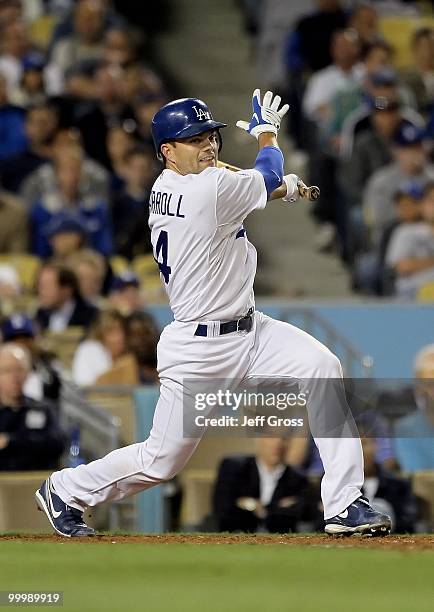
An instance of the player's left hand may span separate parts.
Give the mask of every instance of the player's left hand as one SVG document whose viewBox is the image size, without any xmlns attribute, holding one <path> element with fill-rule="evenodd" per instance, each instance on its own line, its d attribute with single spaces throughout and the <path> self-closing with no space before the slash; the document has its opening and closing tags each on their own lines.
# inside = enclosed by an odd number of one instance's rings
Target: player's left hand
<svg viewBox="0 0 434 612">
<path fill-rule="evenodd" d="M 301 195 L 298 188 L 299 177 L 295 174 L 288 174 L 283 177 L 283 182 L 286 186 L 287 191 L 285 196 L 281 198 L 285 202 L 293 203 L 299 199 Z"/>
<path fill-rule="evenodd" d="M 266 132 L 270 132 L 277 135 L 282 119 L 289 109 L 289 105 L 285 104 L 278 110 L 281 100 L 279 95 L 274 96 L 271 91 L 267 91 L 264 96 L 262 103 L 260 99 L 261 95 L 260 90 L 256 89 L 253 93 L 252 101 L 253 115 L 250 123 L 242 120 L 236 122 L 236 126 L 246 131 L 258 139 L 259 135 Z"/>
</svg>

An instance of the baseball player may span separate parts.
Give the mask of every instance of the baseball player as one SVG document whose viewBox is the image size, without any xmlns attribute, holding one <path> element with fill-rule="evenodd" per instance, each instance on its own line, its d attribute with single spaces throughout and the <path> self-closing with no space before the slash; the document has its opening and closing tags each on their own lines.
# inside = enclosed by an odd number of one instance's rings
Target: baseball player
<svg viewBox="0 0 434 612">
<path fill-rule="evenodd" d="M 163 330 L 158 346 L 158 368 L 161 386 L 150 435 L 146 441 L 118 449 L 91 463 L 53 473 L 36 493 L 37 505 L 45 512 L 56 533 L 68 537 L 92 536 L 95 532 L 83 522 L 83 511 L 104 502 L 118 500 L 169 480 L 184 467 L 200 441 L 200 436 L 187 437 L 183 429 L 183 389 L 185 380 L 280 378 L 321 380 L 342 378 L 341 363 L 326 347 L 303 331 L 287 323 L 274 320 L 255 310 L 253 288 L 256 269 L 256 250 L 247 238 L 243 223 L 250 212 L 264 208 L 268 200 L 278 198 L 293 202 L 298 196 L 297 176 L 283 174 L 284 159 L 277 142 L 277 133 L 288 106 L 280 106 L 280 97 L 267 92 L 262 99 L 258 89 L 252 95 L 253 114 L 250 122 L 240 121 L 236 125 L 257 139 L 259 150 L 253 169 L 235 172 L 216 166 L 222 143 L 220 132 L 227 125 L 214 120 L 207 105 L 200 100 L 188 98 L 174 101 L 162 107 L 153 118 L 152 130 L 157 156 L 166 166 L 155 182 L 150 196 L 149 217 L 154 253 L 175 320 Z M 322 488 L 326 533 L 389 533 L 390 518 L 375 511 L 361 494 L 363 479 L 363 458 L 359 436 L 322 436 L 312 431 L 325 469 Z M 313 385 L 308 410 L 311 427 L 325 409 L 319 386 Z"/>
</svg>

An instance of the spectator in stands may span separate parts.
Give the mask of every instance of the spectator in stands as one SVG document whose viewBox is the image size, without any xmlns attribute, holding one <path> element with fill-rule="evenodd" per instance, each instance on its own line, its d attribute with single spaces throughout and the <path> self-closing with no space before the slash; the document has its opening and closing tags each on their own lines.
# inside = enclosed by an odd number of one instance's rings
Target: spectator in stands
<svg viewBox="0 0 434 612">
<path fill-rule="evenodd" d="M 424 148 L 423 141 L 424 136 L 422 131 L 413 126 L 404 123 L 396 133 L 394 137 L 393 162 L 375 172 L 368 181 L 363 196 L 363 203 L 365 218 L 372 230 L 372 238 L 376 245 L 387 224 L 395 218 L 395 212 L 393 204 L 393 196 L 397 187 L 407 181 L 418 182 L 423 185 L 430 180 L 434 180 L 434 167 L 427 162 L 427 154 Z"/>
<path fill-rule="evenodd" d="M 13 303 L 14 299 L 20 295 L 21 291 L 21 283 L 16 270 L 14 266 L 7 264 L 0 264 L 0 306 L 3 306 L 5 302 L 8 303 L 9 309 Z"/>
<path fill-rule="evenodd" d="M 75 253 L 83 248 L 87 240 L 87 233 L 84 224 L 76 217 L 66 212 L 55 216 L 48 224 L 46 230 L 46 235 L 51 248 L 51 254 L 57 262 L 64 262 Z"/>
<path fill-rule="evenodd" d="M 0 470 L 4 471 L 39 470 L 57 469 L 60 456 L 65 446 L 65 439 L 53 410 L 48 403 L 32 400 L 24 395 L 24 384 L 31 367 L 31 358 L 26 349 L 12 343 L 0 346 Z"/>
<path fill-rule="evenodd" d="M 37 281 L 38 309 L 36 315 L 36 319 L 41 329 L 56 332 L 61 332 L 71 326 L 80 326 L 88 328 L 97 316 L 98 311 L 96 307 L 85 300 L 80 294 L 77 277 L 72 270 L 54 263 L 45 263 L 40 270 Z"/>
<path fill-rule="evenodd" d="M 307 83 L 306 90 L 303 101 L 303 109 L 306 116 L 317 124 L 320 129 L 324 130 L 331 120 L 331 102 L 338 91 L 352 87 L 360 81 L 361 75 L 360 65 L 358 64 L 359 52 L 359 44 L 356 35 L 351 30 L 342 30 L 334 33 L 331 42 L 331 50 L 332 64 L 313 74 Z"/>
<path fill-rule="evenodd" d="M 422 221 L 418 223 L 406 223 L 399 226 L 394 233 L 390 241 L 386 254 L 386 262 L 394 271 L 396 276 L 395 285 L 395 291 L 398 296 L 411 299 L 415 298 L 419 289 L 428 283 L 434 283 L 434 180 L 426 185 L 421 204 Z"/>
<path fill-rule="evenodd" d="M 148 222 L 149 211 L 148 204 L 150 189 L 155 178 L 156 172 L 153 151 L 142 148 L 136 147 L 127 151 L 124 156 L 123 176 L 125 180 L 125 186 L 114 196 L 112 208 L 115 248 L 116 253 L 130 259 L 139 254 L 152 253 L 152 247 Z"/>
<path fill-rule="evenodd" d="M 136 62 L 125 66 L 123 70 L 123 76 L 120 85 L 120 94 L 123 101 L 135 109 L 136 116 L 140 115 L 139 109 L 141 102 L 150 102 L 158 97 L 160 105 L 165 103 L 161 101 L 165 96 L 164 88 L 161 80 L 155 72 L 149 67 Z M 145 115 L 149 115 L 151 111 L 144 108 Z M 145 117 L 143 119 L 143 126 L 146 122 Z"/>
<path fill-rule="evenodd" d="M 140 384 L 158 384 L 157 359 L 157 345 L 160 333 L 152 316 L 147 313 L 135 311 L 127 318 L 127 338 L 129 347 L 136 357 L 139 366 Z"/>
<path fill-rule="evenodd" d="M 110 27 L 105 33 L 103 43 L 102 58 L 103 62 L 124 67 L 129 64 L 136 62 L 138 52 L 141 42 L 141 37 L 139 32 L 130 27 L 119 26 Z"/>
<path fill-rule="evenodd" d="M 335 95 L 332 103 L 330 124 L 329 128 L 330 136 L 337 141 L 335 148 L 341 147 L 341 134 L 348 116 L 356 117 L 365 116 L 365 106 L 370 107 L 370 101 L 377 96 L 384 96 L 397 95 L 394 90 L 384 92 L 380 87 L 389 85 L 393 87 L 397 84 L 395 73 L 391 70 L 392 62 L 392 48 L 384 41 L 379 41 L 369 45 L 361 56 L 361 62 L 360 66 L 362 77 L 360 82 L 351 87 L 340 90 Z"/>
<path fill-rule="evenodd" d="M 316 10 L 302 18 L 296 25 L 287 42 L 287 66 L 291 69 L 305 70 L 315 72 L 328 66 L 332 61 L 330 50 L 330 43 L 335 32 L 345 27 L 347 22 L 347 17 L 339 0 L 316 0 Z"/>
<path fill-rule="evenodd" d="M 258 70 L 262 86 L 273 91 L 281 91 L 286 81 L 285 75 L 284 56 L 282 52 L 288 32 L 293 29 L 295 23 L 312 10 L 313 0 L 307 0 L 302 3 L 292 2 L 288 3 L 287 0 L 259 0 L 259 9 L 248 0 L 244 4 L 252 6 L 249 17 L 251 23 L 250 15 L 257 20 L 259 28 L 256 52 L 254 56 L 257 60 Z"/>
<path fill-rule="evenodd" d="M 380 101 L 384 99 L 398 103 L 402 120 L 421 129 L 424 127 L 424 118 L 412 108 L 412 95 L 402 85 L 399 81 L 397 72 L 390 67 L 384 67 L 370 74 L 366 74 L 363 84 L 363 98 L 360 104 L 345 117 L 343 122 L 339 123 L 339 118 L 336 111 L 332 128 L 334 135 L 339 129 L 339 147 L 341 157 L 345 160 L 351 156 L 355 139 L 360 134 L 371 126 L 372 100 Z"/>
<path fill-rule="evenodd" d="M 127 156 L 128 152 L 135 148 L 135 140 L 133 134 L 125 130 L 122 125 L 115 125 L 108 130 L 107 135 L 107 150 L 110 161 L 110 166 L 112 171 L 111 182 L 112 188 L 116 191 L 120 189 L 124 186 L 125 178 L 125 174 L 127 170 Z"/>
<path fill-rule="evenodd" d="M 77 4 L 76 0 L 62 0 L 59 2 L 56 0 L 50 4 L 51 13 L 55 15 L 58 19 L 52 35 L 51 48 L 60 40 L 73 36 L 74 32 L 75 11 Z M 109 28 L 124 24 L 123 18 L 114 10 L 111 1 L 103 0 L 102 5 L 102 9 L 104 13 L 103 24 L 103 32 Z"/>
<path fill-rule="evenodd" d="M 32 252 L 41 257 L 46 257 L 51 253 L 46 233 L 49 224 L 56 216 L 63 215 L 67 211 L 78 219 L 84 226 L 88 235 L 89 246 L 106 256 L 111 254 L 113 248 L 112 229 L 108 202 L 91 202 L 81 199 L 80 186 L 83 169 L 83 159 L 81 149 L 77 147 L 61 147 L 56 153 L 54 159 L 57 188 L 55 192 L 43 194 L 41 200 L 34 202 L 30 212 L 32 236 Z"/>
<path fill-rule="evenodd" d="M 88 155 L 110 170 L 111 164 L 107 146 L 107 135 L 110 128 L 117 125 L 123 126 L 126 131 L 131 133 L 136 128 L 136 120 L 132 109 L 124 103 L 121 97 L 121 86 L 123 75 L 123 69 L 117 66 L 103 65 L 96 70 L 94 78 L 95 82 L 95 91 L 97 100 L 91 109 L 84 114 L 78 121 L 78 126 L 81 132 L 85 149 Z"/>
<path fill-rule="evenodd" d="M 58 41 L 52 51 L 51 60 L 63 73 L 75 66 L 81 61 L 92 59 L 97 60 L 102 57 L 103 49 L 102 44 L 106 9 L 105 4 L 102 0 L 79 0 L 74 8 L 73 31 L 71 35 Z"/>
<path fill-rule="evenodd" d="M 275 437 L 268 438 L 264 437 L 257 440 L 257 454 L 253 455 L 225 458 L 220 465 L 213 495 L 213 511 L 219 531 L 239 531 L 252 532 L 265 529 L 270 532 L 286 533 L 297 530 L 297 523 L 312 515 L 308 483 L 306 477 L 296 469 L 284 463 L 289 441 L 285 438 Z"/>
<path fill-rule="evenodd" d="M 108 298 L 109 302 L 112 307 L 120 312 L 125 316 L 128 316 L 135 312 L 139 311 L 143 305 L 140 293 L 140 285 L 138 277 L 133 273 L 129 271 L 126 271 L 113 278 Z"/>
<path fill-rule="evenodd" d="M 402 185 L 394 194 L 395 214 L 395 219 L 386 226 L 380 239 L 378 247 L 368 252 L 363 253 L 356 258 L 353 274 L 353 288 L 369 294 L 388 295 L 393 292 L 393 276 L 386 264 L 386 254 L 392 238 L 399 227 L 410 224 L 417 224 L 422 220 L 421 211 L 421 201 L 423 194 L 423 188 L 417 183 L 410 182 Z"/>
<path fill-rule="evenodd" d="M 3 186 L 9 191 L 14 192 L 19 192 L 22 183 L 26 178 L 43 164 L 48 162 L 52 154 L 52 149 L 53 139 L 58 126 L 58 117 L 57 110 L 52 106 L 45 104 L 41 104 L 36 106 L 31 107 L 27 110 L 25 123 L 25 131 L 28 143 L 26 150 L 19 154 L 8 158 L 0 165 L 0 173 L 2 177 Z"/>
<path fill-rule="evenodd" d="M 163 99 L 161 94 L 152 93 L 139 96 L 134 105 L 134 110 L 138 123 L 137 127 L 139 136 L 142 142 L 149 147 L 153 147 L 153 143 L 151 131 L 151 123 L 154 115 L 165 101 Z"/>
<path fill-rule="evenodd" d="M 401 418 L 395 426 L 395 442 L 396 454 L 403 471 L 411 473 L 423 470 L 434 470 L 434 392 L 433 388 L 434 372 L 434 343 L 422 348 L 417 354 L 414 361 L 415 382 L 414 395 L 416 402 L 417 410 Z"/>
<path fill-rule="evenodd" d="M 381 38 L 381 34 L 379 28 L 379 22 L 377 10 L 370 4 L 361 2 L 357 4 L 351 13 L 347 24 L 348 28 L 354 29 L 358 36 L 360 42 L 362 53 L 370 45 L 380 40 Z"/>
<path fill-rule="evenodd" d="M 27 108 L 31 106 L 43 104 L 47 100 L 47 95 L 45 89 L 44 73 L 45 63 L 45 59 L 42 54 L 35 52 L 24 59 L 22 67 L 22 74 L 19 84 L 12 90 L 10 99 L 13 104 L 23 108 Z"/>
<path fill-rule="evenodd" d="M 6 77 L 7 87 L 10 96 L 19 86 L 22 78 L 23 70 L 28 60 L 32 58 L 35 50 L 32 46 L 29 35 L 28 29 L 25 23 L 18 18 L 7 23 L 2 30 L 2 53 L 0 56 L 0 72 Z M 43 68 L 44 85 L 47 95 L 57 95 L 61 92 L 63 85 L 63 78 L 58 66 L 54 65 L 50 65 Z"/>
<path fill-rule="evenodd" d="M 101 376 L 108 374 L 110 370 L 119 370 L 125 366 L 132 368 L 133 381 L 138 382 L 138 373 L 136 361 L 129 351 L 127 343 L 127 334 L 125 317 L 115 310 L 102 311 L 90 329 L 88 337 L 79 345 L 74 356 L 72 367 L 73 378 L 76 383 L 83 386 L 97 384 Z M 124 381 L 114 377 L 110 380 L 113 383 Z"/>
<path fill-rule="evenodd" d="M 3 191 L 0 191 L 0 253 L 22 253 L 27 252 L 29 245 L 29 232 L 27 215 L 22 202 L 17 198 Z"/>
<path fill-rule="evenodd" d="M 17 19 L 5 24 L 2 31 L 2 40 L 0 60 L 0 72 L 6 77 L 8 93 L 11 94 L 13 90 L 20 82 L 22 71 L 22 63 L 26 56 L 31 50 L 31 46 L 26 26 L 21 20 Z"/>
<path fill-rule="evenodd" d="M 23 387 L 24 395 L 38 401 L 43 399 L 58 402 L 60 398 L 61 387 L 62 383 L 63 369 L 61 364 L 54 354 L 44 350 L 40 345 L 37 335 L 36 327 L 31 318 L 25 315 L 17 314 L 13 314 L 11 317 L 5 320 L 2 326 L 2 337 L 4 342 L 11 342 L 24 347 L 28 350 L 31 358 L 32 366 Z"/>
<path fill-rule="evenodd" d="M 112 273 L 109 265 L 99 253 L 90 249 L 80 249 L 69 256 L 66 262 L 67 266 L 74 270 L 77 276 L 82 297 L 94 305 L 99 306 L 102 304 L 102 295 L 104 283 L 107 276 L 110 277 L 109 281 L 111 282 Z"/>
<path fill-rule="evenodd" d="M 403 71 L 402 76 L 403 81 L 410 87 L 417 101 L 417 105 L 420 112 L 425 112 L 434 102 L 434 28 L 424 27 L 415 31 L 412 38 L 411 46 L 413 54 L 413 65 L 409 68 Z"/>
<path fill-rule="evenodd" d="M 417 516 L 417 504 L 409 482 L 403 478 L 387 470 L 377 462 L 376 456 L 377 452 L 377 440 L 373 437 L 365 434 L 359 429 L 362 442 L 364 458 L 364 472 L 365 478 L 362 490 L 365 496 L 369 498 L 373 507 L 382 512 L 386 511 L 392 519 L 392 528 L 395 533 L 413 533 Z"/>
<path fill-rule="evenodd" d="M 1 70 L 0 65 L 0 132 L 2 136 L 0 140 L 0 161 L 25 151 L 27 145 L 24 127 L 25 118 L 23 110 L 10 104 L 7 92 L 7 84 L 6 79 Z"/>
<path fill-rule="evenodd" d="M 102 166 L 92 159 L 84 157 L 81 145 L 79 131 L 71 130 L 61 130 L 55 134 L 53 144 L 53 159 L 65 151 L 75 151 L 79 149 L 82 156 L 80 178 L 78 187 L 79 199 L 95 206 L 98 202 L 107 202 L 109 198 L 109 174 Z M 28 209 L 36 201 L 40 200 L 45 194 L 55 192 L 57 188 L 57 179 L 55 165 L 51 162 L 42 165 L 25 180 L 21 186 L 20 193 Z"/>
<path fill-rule="evenodd" d="M 369 126 L 357 134 L 350 158 L 341 162 L 339 176 L 347 207 L 361 207 L 363 190 L 369 178 L 379 169 L 392 161 L 392 154 L 393 138 L 400 124 L 405 124 L 400 113 L 400 106 L 396 96 L 388 97 L 377 96 L 370 99 L 371 110 Z"/>
</svg>

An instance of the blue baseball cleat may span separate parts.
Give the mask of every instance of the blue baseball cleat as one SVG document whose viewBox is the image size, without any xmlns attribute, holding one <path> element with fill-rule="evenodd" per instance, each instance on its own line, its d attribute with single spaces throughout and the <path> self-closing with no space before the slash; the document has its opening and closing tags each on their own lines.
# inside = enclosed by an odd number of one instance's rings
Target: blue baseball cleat
<svg viewBox="0 0 434 612">
<path fill-rule="evenodd" d="M 390 516 L 374 511 L 366 497 L 360 497 L 351 504 L 348 508 L 338 515 L 330 519 L 326 520 L 325 528 L 325 532 L 330 535 L 347 535 L 358 534 L 376 536 L 380 536 L 389 535 L 391 528 L 391 521 Z"/>
<path fill-rule="evenodd" d="M 56 494 L 50 478 L 48 478 L 35 493 L 36 502 L 39 509 L 45 513 L 52 526 L 57 533 L 65 537 L 89 537 L 95 535 L 95 531 L 84 523 L 82 512 L 69 506 Z"/>
</svg>

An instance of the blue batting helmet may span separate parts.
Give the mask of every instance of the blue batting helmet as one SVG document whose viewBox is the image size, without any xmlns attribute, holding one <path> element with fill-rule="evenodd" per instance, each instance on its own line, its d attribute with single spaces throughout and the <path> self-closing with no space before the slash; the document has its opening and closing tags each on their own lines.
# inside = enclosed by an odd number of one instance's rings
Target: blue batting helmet
<svg viewBox="0 0 434 612">
<path fill-rule="evenodd" d="M 187 138 L 210 130 L 219 129 L 227 126 L 227 124 L 215 121 L 212 116 L 208 106 L 201 100 L 194 98 L 183 98 L 171 102 L 162 107 L 153 117 L 151 126 L 154 143 L 158 159 L 162 159 L 160 148 L 163 143 L 179 139 Z"/>
</svg>

